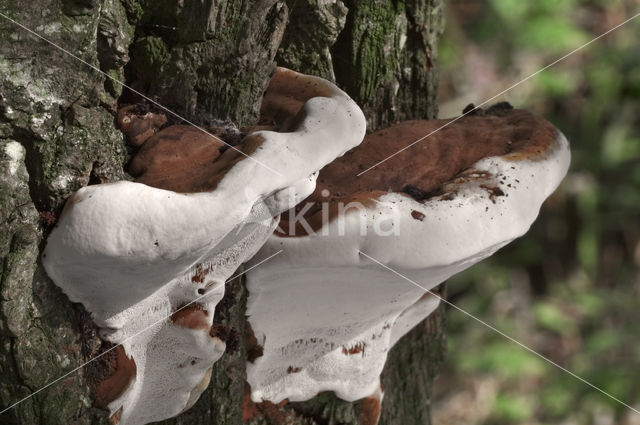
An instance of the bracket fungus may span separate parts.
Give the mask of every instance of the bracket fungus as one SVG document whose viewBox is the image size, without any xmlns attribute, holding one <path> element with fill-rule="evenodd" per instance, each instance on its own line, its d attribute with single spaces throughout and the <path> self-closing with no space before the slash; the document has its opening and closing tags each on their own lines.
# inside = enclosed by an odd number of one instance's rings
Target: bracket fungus
<svg viewBox="0 0 640 425">
<path fill-rule="evenodd" d="M 236 148 L 222 150 L 223 143 L 189 127 L 175 126 L 159 130 L 165 120 L 157 115 L 135 116 L 135 109 L 120 113 L 120 121 L 132 144 L 141 148 L 130 164 L 137 180 L 89 186 L 79 190 L 70 197 L 43 253 L 43 264 L 49 275 L 72 301 L 82 303 L 91 314 L 104 339 L 111 343 L 122 344 L 107 384 L 97 386 L 106 389 L 100 400 L 112 413 L 112 422 L 139 424 L 162 420 L 176 415 L 193 405 L 208 383 L 212 364 L 222 355 L 226 344 L 212 332 L 213 309 L 223 296 L 225 281 L 240 264 L 250 258 L 273 231 L 280 213 L 306 197 L 314 190 L 317 171 L 362 141 L 366 124 L 361 110 L 346 94 L 327 81 L 278 68 L 272 82 L 294 90 L 299 104 L 293 119 L 286 123 L 286 132 L 259 130 L 248 134 Z"/>
<path fill-rule="evenodd" d="M 257 262 L 279 250 L 284 252 L 272 261 L 249 272 L 247 316 L 262 355 L 247 364 L 247 377 L 253 401 L 304 401 L 323 391 L 334 391 L 338 397 L 351 401 L 379 394 L 380 378 L 390 347 L 438 306 L 439 298 L 424 290 L 431 290 L 446 279 L 490 255 L 528 230 L 545 199 L 554 191 L 566 174 L 570 159 L 567 139 L 554 126 L 535 114 L 500 104 L 457 120 L 406 121 L 367 135 L 363 143 L 321 169 L 314 194 L 281 219 L 280 226 L 251 261 Z M 358 177 L 358 173 L 446 124 L 445 128 Z M 412 286 L 380 265 L 377 260 L 426 288 Z"/>
</svg>

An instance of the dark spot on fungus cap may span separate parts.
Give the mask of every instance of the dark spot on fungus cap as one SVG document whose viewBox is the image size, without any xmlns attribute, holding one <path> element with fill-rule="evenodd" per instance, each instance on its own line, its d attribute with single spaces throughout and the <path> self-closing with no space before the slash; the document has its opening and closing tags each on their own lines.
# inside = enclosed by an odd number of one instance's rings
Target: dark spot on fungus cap
<svg viewBox="0 0 640 425">
<path fill-rule="evenodd" d="M 411 216 L 415 219 L 419 221 L 423 221 L 423 220 L 425 217 L 426 216 L 422 213 L 418 211 L 414 210 L 411 211 Z"/>
<path fill-rule="evenodd" d="M 514 109 L 512 105 L 508 102 L 502 101 L 492 105 L 483 112 L 487 115 L 493 115 L 500 116 L 505 115 L 509 111 Z"/>
<path fill-rule="evenodd" d="M 476 109 L 475 105 L 472 103 L 470 103 L 463 109 L 462 114 L 465 115 L 482 115 L 483 111 L 479 108 Z"/>
<path fill-rule="evenodd" d="M 426 191 L 414 185 L 409 184 L 405 186 L 402 190 L 402 192 L 410 196 L 414 199 L 418 201 L 422 201 L 423 200 L 428 199 L 441 193 L 439 189 L 432 191 Z"/>
<path fill-rule="evenodd" d="M 496 197 L 503 196 L 505 196 L 505 193 L 497 186 L 495 186 L 479 185 L 488 192 L 490 200 L 495 204 L 496 202 Z"/>
<path fill-rule="evenodd" d="M 211 269 L 211 267 L 205 267 L 202 263 L 198 263 L 195 268 L 193 276 L 191 277 L 191 281 L 194 283 L 204 283 L 205 279 L 206 276 L 210 273 Z"/>
<path fill-rule="evenodd" d="M 366 347 L 366 343 L 362 342 L 361 342 L 349 347 L 342 346 L 342 353 L 345 355 L 353 355 L 361 353 L 364 357 Z"/>
<path fill-rule="evenodd" d="M 252 363 L 259 357 L 263 356 L 264 350 L 263 346 L 259 344 L 257 339 L 249 322 L 247 322 L 245 339 L 245 343 L 247 354 L 247 361 Z"/>
</svg>

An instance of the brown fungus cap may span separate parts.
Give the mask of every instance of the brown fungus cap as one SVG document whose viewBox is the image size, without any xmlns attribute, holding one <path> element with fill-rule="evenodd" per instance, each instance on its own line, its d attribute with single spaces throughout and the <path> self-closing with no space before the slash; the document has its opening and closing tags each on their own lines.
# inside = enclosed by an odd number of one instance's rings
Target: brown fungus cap
<svg viewBox="0 0 640 425">
<path fill-rule="evenodd" d="M 185 125 L 174 125 L 166 128 L 154 135 L 145 142 L 129 164 L 129 172 L 136 177 L 136 181 L 151 186 L 183 193 L 200 191 L 206 183 L 210 174 L 211 165 L 220 157 L 221 151 L 225 145 L 220 139 L 213 137 L 194 127 Z"/>
<path fill-rule="evenodd" d="M 93 388 L 94 406 L 98 408 L 107 410 L 109 403 L 121 396 L 130 386 L 132 381 L 136 378 L 137 368 L 134 360 L 126 355 L 124 348 L 120 345 L 105 355 L 105 368 L 99 371 L 106 376 L 100 377 Z"/>
<path fill-rule="evenodd" d="M 386 193 L 393 192 L 404 193 L 419 202 L 438 196 L 448 195 L 443 199 L 452 199 L 455 195 L 447 184 L 459 177 L 474 178 L 473 174 L 468 172 L 474 163 L 489 157 L 503 157 L 511 161 L 529 160 L 534 161 L 542 160 L 553 151 L 559 134 L 558 130 L 542 117 L 527 111 L 514 109 L 503 104 L 497 104 L 503 106 L 463 117 L 454 122 L 450 119 L 438 120 L 414 120 L 401 122 L 367 135 L 363 143 L 335 160 L 320 171 L 316 189 L 305 202 L 315 203 L 305 214 L 306 219 L 315 231 L 322 225 L 321 215 L 321 202 L 335 203 L 356 201 L 366 204 Z M 358 176 L 364 170 L 401 150 L 401 152 L 375 167 Z M 288 216 L 284 214 L 281 229 L 288 229 Z M 402 151 L 405 147 L 431 133 L 429 137 Z M 299 225 L 296 230 L 296 235 L 307 234 Z M 499 188 L 487 187 L 488 191 L 502 192 Z M 419 221 L 422 212 L 411 212 Z M 330 210 L 333 217 L 337 209 L 334 204 Z M 487 173 L 480 173 L 476 177 L 485 178 Z M 280 232 L 281 236 L 295 236 Z"/>
<path fill-rule="evenodd" d="M 245 129 L 249 134 L 236 146 L 230 148 L 229 144 L 214 135 L 220 131 L 216 128 L 205 131 L 195 127 L 186 125 L 172 125 L 146 138 L 139 144 L 132 144 L 141 147 L 129 163 L 129 172 L 136 178 L 136 182 L 163 189 L 184 193 L 204 192 L 214 190 L 226 173 L 236 163 L 257 150 L 263 142 L 263 138 L 254 131 L 271 130 L 282 132 L 293 132 L 298 131 L 306 116 L 304 105 L 309 99 L 316 97 L 330 97 L 336 94 L 335 88 L 318 78 L 301 74 L 279 67 L 270 82 L 262 102 L 260 121 L 258 125 Z M 143 120 L 148 127 L 151 120 L 148 113 L 145 119 L 132 114 L 132 106 L 120 109 L 119 116 L 127 118 L 129 124 L 120 126 L 128 137 L 134 122 L 139 128 Z"/>
<path fill-rule="evenodd" d="M 163 114 L 150 112 L 137 105 L 128 105 L 118 110 L 117 122 L 119 127 L 126 137 L 130 145 L 137 147 L 141 146 L 146 140 L 154 134 L 167 123 L 167 117 Z"/>
<path fill-rule="evenodd" d="M 208 318 L 209 313 L 203 305 L 196 303 L 179 308 L 170 316 L 170 320 L 174 325 L 193 330 L 205 330 L 209 332 L 211 328 Z"/>
<path fill-rule="evenodd" d="M 503 105 L 454 120 L 412 121 L 400 123 L 366 136 L 364 142 L 320 170 L 316 190 L 280 222 L 279 231 L 264 244 L 249 264 L 258 265 L 247 273 L 247 315 L 263 355 L 247 365 L 247 380 L 251 386 L 253 400 L 306 400 L 329 389 L 348 402 L 370 396 L 379 384 L 387 354 L 395 342 L 436 308 L 440 299 L 423 293 L 490 255 L 529 229 L 545 199 L 555 190 L 568 170 L 570 155 L 567 139 L 550 124 L 534 114 Z M 277 257 L 265 263 L 261 262 L 277 253 Z M 300 371 L 290 373 L 292 364 Z"/>
<path fill-rule="evenodd" d="M 304 116 L 303 106 L 306 101 L 314 97 L 330 97 L 333 93 L 333 88 L 322 83 L 318 78 L 305 75 L 283 68 L 278 68 L 269 83 L 261 104 L 259 126 L 270 126 L 278 131 L 286 132 L 295 129 Z"/>
</svg>

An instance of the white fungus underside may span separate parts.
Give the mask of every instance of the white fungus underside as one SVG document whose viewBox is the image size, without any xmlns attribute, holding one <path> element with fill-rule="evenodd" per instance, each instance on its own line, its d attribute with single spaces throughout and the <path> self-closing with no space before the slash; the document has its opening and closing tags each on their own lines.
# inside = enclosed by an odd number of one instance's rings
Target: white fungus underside
<svg viewBox="0 0 640 425">
<path fill-rule="evenodd" d="M 194 270 L 166 285 L 157 293 L 105 322 L 108 327 L 122 329 L 117 335 L 108 335 L 107 339 L 113 342 L 124 342 L 125 352 L 136 360 L 137 370 L 136 380 L 125 395 L 113 401 L 110 405 L 111 412 L 123 407 L 121 423 L 149 423 L 175 416 L 190 407 L 196 401 L 208 382 L 208 374 L 214 362 L 221 357 L 225 349 L 224 341 L 209 335 L 208 329 L 189 330 L 175 325 L 169 320 L 162 320 L 183 305 L 199 298 L 197 303 L 209 312 L 206 318 L 208 326 L 212 324 L 216 306 L 224 295 L 225 288 L 224 283 L 239 265 L 247 259 L 273 230 L 276 221 L 269 218 L 265 221 L 257 223 L 247 222 L 234 238 L 234 244 L 226 248 L 219 245 L 220 251 L 212 256 L 210 261 L 199 263 L 211 270 L 202 283 L 193 283 L 190 277 L 196 274 Z M 196 290 L 211 285 L 203 298 Z M 199 385 L 207 375 L 205 385 Z M 150 326 L 148 330 L 138 333 Z"/>
<path fill-rule="evenodd" d="M 352 401 L 371 395 L 379 388 L 379 378 L 389 350 L 402 336 L 434 310 L 439 302 L 437 297 L 429 296 L 417 302 L 423 294 L 448 278 L 487 257 L 528 230 L 536 217 L 542 203 L 556 188 L 567 172 L 570 156 L 567 140 L 561 134 L 546 159 L 535 161 L 512 161 L 502 157 L 487 158 L 473 165 L 473 169 L 487 172 L 493 177 L 485 181 L 473 181 L 458 187 L 453 200 L 428 200 L 424 204 L 397 193 L 384 194 L 370 209 L 346 213 L 345 236 L 338 236 L 339 219 L 330 222 L 328 235 L 283 238 L 272 236 L 251 262 L 257 262 L 282 248 L 284 252 L 272 261 L 248 273 L 248 318 L 258 342 L 263 346 L 263 355 L 247 365 L 247 376 L 253 401 L 269 400 L 276 403 L 286 398 L 292 401 L 306 400 L 323 391 L 333 391 L 342 399 Z M 361 255 L 360 251 L 389 266 L 425 289 L 421 289 Z M 360 220 L 364 220 L 369 230 L 376 228 L 388 231 L 389 236 L 380 236 L 369 231 L 366 236 L 360 236 Z M 498 185 L 505 195 L 492 198 L 480 184 Z M 366 348 L 356 355 L 343 355 L 342 347 L 350 348 L 359 345 Z M 424 214 L 422 221 L 411 217 L 412 210 Z M 392 226 L 399 226 L 399 234 L 391 235 Z"/>
<path fill-rule="evenodd" d="M 43 256 L 43 264 L 50 277 L 75 302 L 81 302 L 92 315 L 105 338 L 114 343 L 123 343 L 126 352 L 137 364 L 137 376 L 126 392 L 109 405 L 112 414 L 122 406 L 121 424 L 142 424 L 172 417 L 189 407 L 196 401 L 208 378 L 208 371 L 224 350 L 224 343 L 203 330 L 190 330 L 175 325 L 166 318 L 180 306 L 199 297 L 197 290 L 211 285 L 207 296 L 199 301 L 208 312 L 208 324 L 213 320 L 216 305 L 224 294 L 224 283 L 238 266 L 252 256 L 272 232 L 276 222 L 272 217 L 289 208 L 311 193 L 315 187 L 315 172 L 362 141 L 365 129 L 365 119 L 357 105 L 340 90 L 322 79 L 317 79 L 319 83 L 330 87 L 334 94 L 329 98 L 313 98 L 305 104 L 306 117 L 298 131 L 290 133 L 256 132 L 265 140 L 251 156 L 259 162 L 246 159 L 236 163 L 212 192 L 185 195 L 130 182 L 122 182 L 85 187 L 74 194 L 49 238 Z M 191 282 L 198 264 L 211 269 L 202 283 Z M 160 320 L 147 331 L 138 332 Z"/>
</svg>

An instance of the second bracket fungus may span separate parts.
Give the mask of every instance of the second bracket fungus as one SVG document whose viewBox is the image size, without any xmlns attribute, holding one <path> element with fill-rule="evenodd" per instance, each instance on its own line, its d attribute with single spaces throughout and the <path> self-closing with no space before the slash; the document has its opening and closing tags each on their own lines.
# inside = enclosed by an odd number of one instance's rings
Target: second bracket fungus
<svg viewBox="0 0 640 425">
<path fill-rule="evenodd" d="M 111 411 L 113 423 L 142 424 L 173 417 L 193 405 L 207 385 L 212 365 L 223 353 L 226 344 L 211 331 L 215 307 L 223 295 L 225 282 L 240 264 L 252 256 L 273 231 L 279 214 L 314 191 L 316 171 L 361 142 L 365 131 L 365 119 L 360 109 L 346 94 L 325 80 L 279 69 L 272 82 L 296 89 L 301 106 L 287 126 L 287 132 L 257 131 L 250 133 L 237 147 L 224 150 L 222 142 L 188 127 L 174 126 L 158 131 L 165 119 L 157 115 L 146 115 L 147 123 L 131 109 L 122 112 L 118 120 L 140 150 L 130 165 L 138 181 L 88 186 L 77 191 L 68 201 L 57 225 L 47 240 L 43 263 L 50 277 L 73 301 L 82 303 L 92 315 L 105 340 L 122 346 L 114 357 L 115 372 L 98 385 L 98 400 Z"/>
<path fill-rule="evenodd" d="M 338 397 L 351 401 L 378 394 L 381 375 L 390 347 L 438 306 L 439 298 L 426 292 L 458 272 L 487 257 L 529 229 L 545 199 L 557 188 L 567 171 L 570 159 L 567 140 L 555 127 L 537 115 L 501 104 L 474 115 L 461 118 L 424 140 L 358 177 L 361 171 L 449 122 L 445 120 L 403 122 L 366 136 L 364 142 L 320 171 L 316 191 L 281 220 L 279 228 L 251 261 L 257 262 L 282 249 L 282 255 L 248 273 L 248 320 L 263 354 L 247 364 L 247 373 L 253 401 L 304 401 L 323 391 L 334 391 Z M 415 286 L 382 267 L 378 261 L 424 287 Z"/>
</svg>

